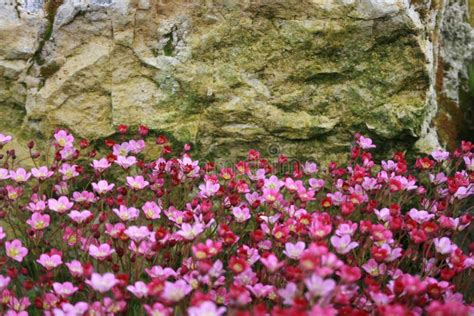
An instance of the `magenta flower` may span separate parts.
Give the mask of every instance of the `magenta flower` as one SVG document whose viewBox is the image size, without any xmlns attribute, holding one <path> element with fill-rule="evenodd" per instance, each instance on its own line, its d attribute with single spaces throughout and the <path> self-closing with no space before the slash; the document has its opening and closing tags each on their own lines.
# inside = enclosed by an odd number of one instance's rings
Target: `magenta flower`
<svg viewBox="0 0 474 316">
<path fill-rule="evenodd" d="M 32 168 L 31 170 L 32 176 L 40 180 L 45 180 L 48 178 L 49 178 L 54 175 L 54 172 L 49 170 L 46 166 L 42 166 L 38 168 Z"/>
<path fill-rule="evenodd" d="M 376 259 L 371 258 L 368 262 L 363 265 L 362 266 L 363 269 L 370 275 L 374 277 L 381 275 L 384 275 L 387 269 L 385 264 L 380 264 L 380 265 L 374 260 Z"/>
<path fill-rule="evenodd" d="M 57 267 L 63 263 L 62 260 L 61 256 L 57 254 L 47 255 L 49 254 L 41 254 L 39 259 L 35 261 L 42 265 L 45 269 L 49 271 L 52 270 Z"/>
<path fill-rule="evenodd" d="M 215 303 L 211 301 L 204 301 L 197 306 L 193 306 L 188 308 L 187 311 L 188 316 L 200 316 L 204 315 L 209 316 L 219 316 L 223 315 L 226 311 L 226 307 L 217 307 Z"/>
<path fill-rule="evenodd" d="M 86 221 L 92 214 L 89 210 L 85 210 L 80 212 L 75 210 L 72 210 L 68 215 L 73 221 L 79 224 L 80 224 Z"/>
<path fill-rule="evenodd" d="M 5 135 L 0 133 L 0 145 L 2 145 L 2 146 L 7 144 L 8 143 L 12 140 L 12 136 L 8 135 Z"/>
<path fill-rule="evenodd" d="M 112 211 L 123 221 L 127 221 L 136 219 L 139 215 L 139 210 L 133 207 L 128 208 L 125 206 L 120 204 L 119 209 L 114 208 Z"/>
<path fill-rule="evenodd" d="M 189 294 L 192 290 L 192 288 L 186 281 L 182 280 L 178 280 L 174 283 L 166 281 L 165 284 L 164 289 L 161 295 L 162 298 L 167 301 L 175 303 L 179 301 Z"/>
<path fill-rule="evenodd" d="M 161 216 L 161 209 L 156 203 L 152 201 L 153 202 L 146 202 L 142 207 L 143 212 L 146 218 L 150 220 L 159 219 Z"/>
<path fill-rule="evenodd" d="M 90 280 L 85 280 L 86 284 L 90 285 L 93 289 L 101 293 L 105 293 L 111 289 L 119 282 L 115 277 L 116 276 L 112 273 L 106 273 L 102 275 L 101 275 L 97 273 L 93 273 Z"/>
<path fill-rule="evenodd" d="M 144 177 L 142 176 L 138 176 L 134 177 L 126 177 L 127 183 L 131 188 L 135 190 L 139 190 L 143 189 L 149 185 L 149 182 L 144 180 Z"/>
<path fill-rule="evenodd" d="M 131 285 L 127 286 L 127 290 L 134 294 L 137 298 L 140 298 L 147 297 L 148 293 L 148 289 L 146 284 L 145 283 L 141 281 L 137 281 L 134 285 Z"/>
<path fill-rule="evenodd" d="M 42 214 L 38 212 L 34 212 L 36 213 L 33 213 L 30 219 L 26 221 L 28 225 L 29 225 L 35 230 L 40 230 L 44 229 L 48 227 L 50 223 L 50 216 L 46 214 Z"/>
<path fill-rule="evenodd" d="M 51 210 L 61 214 L 66 212 L 72 208 L 74 204 L 74 203 L 69 201 L 69 200 L 66 196 L 62 196 L 57 199 L 52 199 L 52 198 L 48 200 L 48 206 Z"/>
<path fill-rule="evenodd" d="M 75 293 L 78 289 L 78 287 L 75 287 L 71 282 L 67 282 L 61 283 L 56 282 L 52 284 L 54 292 L 60 296 L 64 298 L 66 298 L 70 296 Z"/>
<path fill-rule="evenodd" d="M 358 140 L 357 142 L 362 149 L 369 149 L 374 148 L 377 146 L 373 144 L 372 139 L 368 138 L 365 137 L 361 135 Z"/>
<path fill-rule="evenodd" d="M 292 259 L 298 260 L 301 256 L 306 247 L 305 243 L 301 241 L 298 242 L 294 244 L 289 242 L 288 241 L 285 245 L 285 249 L 283 252 L 286 256 Z"/>
<path fill-rule="evenodd" d="M 16 239 L 12 241 L 6 241 L 5 243 L 6 255 L 11 258 L 15 260 L 15 261 L 22 262 L 24 257 L 28 254 L 28 249 L 25 247 L 23 247 L 21 241 L 17 239 Z"/>
<path fill-rule="evenodd" d="M 100 261 L 104 260 L 113 254 L 115 251 L 109 244 L 105 243 L 98 246 L 98 247 L 92 244 L 89 247 L 89 255 Z"/>
<path fill-rule="evenodd" d="M 351 242 L 351 236 L 349 235 L 344 235 L 340 237 L 334 235 L 330 238 L 331 243 L 335 249 L 339 254 L 346 254 L 359 245 L 359 243 L 355 242 Z"/>
<path fill-rule="evenodd" d="M 101 195 L 111 191 L 114 188 L 115 184 L 110 184 L 105 180 L 101 180 L 97 182 L 99 183 L 93 183 L 91 184 L 94 191 L 99 194 Z"/>
</svg>

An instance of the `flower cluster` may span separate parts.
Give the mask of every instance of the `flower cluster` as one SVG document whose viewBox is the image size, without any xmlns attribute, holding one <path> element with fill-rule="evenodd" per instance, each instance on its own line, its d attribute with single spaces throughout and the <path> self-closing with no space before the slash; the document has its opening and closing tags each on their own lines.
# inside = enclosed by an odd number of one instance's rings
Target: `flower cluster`
<svg viewBox="0 0 474 316">
<path fill-rule="evenodd" d="M 48 315 L 296 315 L 474 315 L 471 279 L 474 266 L 474 244 L 469 239 L 474 188 L 474 145 L 466 141 L 454 152 L 439 150 L 410 163 L 403 153 L 397 151 L 390 160 L 375 162 L 370 151 L 377 147 L 370 138 L 357 134 L 345 165 L 332 162 L 323 168 L 312 162 L 292 162 L 282 154 L 275 162 L 265 159 L 257 150 L 250 150 L 247 159 L 218 168 L 213 162 L 201 163 L 191 158 L 189 144 L 175 157 L 166 137 L 158 136 L 153 144 L 149 129 L 142 125 L 134 137 L 127 126 L 120 125 L 115 139 L 106 139 L 104 150 L 96 151 L 86 139 L 78 141 L 66 130 L 56 130 L 50 149 L 42 153 L 35 151 L 34 141 L 27 144 L 35 167 L 27 170 L 19 165 L 13 148 L 0 155 L 0 314 L 5 315 L 43 314 Z M 12 137 L 0 133 L 0 149 L 8 147 Z M 161 152 L 157 158 L 150 155 Z"/>
</svg>

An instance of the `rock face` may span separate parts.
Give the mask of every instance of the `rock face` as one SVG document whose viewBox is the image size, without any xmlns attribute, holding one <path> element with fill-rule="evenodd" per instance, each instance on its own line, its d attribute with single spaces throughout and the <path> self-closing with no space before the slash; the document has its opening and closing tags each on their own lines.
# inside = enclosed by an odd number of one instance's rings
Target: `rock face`
<svg viewBox="0 0 474 316">
<path fill-rule="evenodd" d="M 118 124 L 144 124 L 153 129 L 167 132 L 177 141 L 195 143 L 200 155 L 224 157 L 243 155 L 250 147 L 296 156 L 328 160 L 346 150 L 355 131 L 363 131 L 389 146 L 394 144 L 426 151 L 448 140 L 438 130 L 443 126 L 435 125 L 440 92 L 458 105 L 460 79 L 465 76 L 464 65 L 472 60 L 473 29 L 462 20 L 467 11 L 463 1 L 418 1 L 412 4 L 405 0 L 206 0 L 102 0 L 26 1 L 0 0 L 0 94 L 0 128 L 15 134 L 20 141 L 32 133 L 48 134 L 53 127 L 66 127 L 81 138 L 100 139 L 112 135 Z M 449 30 L 453 23 L 464 23 L 461 38 L 443 39 L 454 32 Z M 438 65 L 442 56 L 447 62 L 442 77 L 446 86 L 437 84 Z M 462 18 L 451 18 L 453 6 Z"/>
</svg>

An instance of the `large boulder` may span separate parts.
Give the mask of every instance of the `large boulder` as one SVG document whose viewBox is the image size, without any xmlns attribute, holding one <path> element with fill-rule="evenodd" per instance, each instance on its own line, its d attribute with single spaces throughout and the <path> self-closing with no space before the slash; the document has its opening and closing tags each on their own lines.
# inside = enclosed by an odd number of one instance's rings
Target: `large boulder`
<svg viewBox="0 0 474 316">
<path fill-rule="evenodd" d="M 15 115 L 15 121 L 4 115 L 0 119 L 0 127 L 19 135 L 20 141 L 35 131 L 47 136 L 55 126 L 65 127 L 80 137 L 101 139 L 113 134 L 118 124 L 144 125 L 170 134 L 176 141 L 193 143 L 202 156 L 233 157 L 243 155 L 250 147 L 267 150 L 272 154 L 283 152 L 291 156 L 329 160 L 346 151 L 354 132 L 361 131 L 376 138 L 388 148 L 395 145 L 411 150 L 429 151 L 457 136 L 443 134 L 438 111 L 439 92 L 458 105 L 458 95 L 454 88 L 466 74 L 460 68 L 472 59 L 473 29 L 461 19 L 452 18 L 454 6 L 462 14 L 468 12 L 462 1 L 417 1 L 413 4 L 405 0 L 255 0 L 245 1 L 81 0 L 47 1 L 37 0 L 6 3 L 0 10 L 0 106 Z M 457 23 L 464 27 L 459 39 L 444 40 L 443 36 L 451 36 L 450 25 Z M 443 56 L 445 71 L 440 75 L 437 69 Z M 446 78 L 447 89 L 437 81 L 437 75 Z"/>
</svg>

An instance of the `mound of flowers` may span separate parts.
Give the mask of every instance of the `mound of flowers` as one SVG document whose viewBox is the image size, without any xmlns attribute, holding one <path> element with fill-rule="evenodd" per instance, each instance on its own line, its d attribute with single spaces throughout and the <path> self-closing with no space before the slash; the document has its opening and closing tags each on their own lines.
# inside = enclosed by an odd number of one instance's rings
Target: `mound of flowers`
<svg viewBox="0 0 474 316">
<path fill-rule="evenodd" d="M 438 150 L 409 164 L 401 151 L 378 163 L 371 156 L 376 146 L 371 139 L 357 134 L 344 167 L 333 162 L 324 167 L 312 162 L 291 161 L 282 155 L 273 161 L 265 159 L 255 150 L 249 151 L 247 159 L 222 166 L 210 162 L 201 163 L 191 158 L 189 144 L 175 156 L 165 136 L 152 136 L 144 125 L 133 134 L 127 126 L 120 125 L 115 139 L 105 140 L 106 150 L 96 151 L 87 140 L 76 140 L 67 130 L 56 130 L 49 149 L 39 152 L 33 141 L 27 145 L 35 168 L 22 168 L 10 144 L 11 136 L 0 134 L 0 314 L 6 315 L 327 315 L 474 315 L 472 279 L 474 266 L 474 244 L 470 241 L 474 187 L 474 145 L 464 141 L 454 153 Z M 149 159 L 152 152 L 161 153 Z"/>
</svg>

